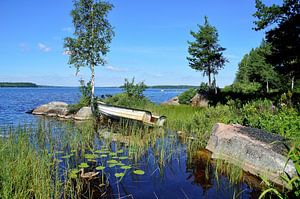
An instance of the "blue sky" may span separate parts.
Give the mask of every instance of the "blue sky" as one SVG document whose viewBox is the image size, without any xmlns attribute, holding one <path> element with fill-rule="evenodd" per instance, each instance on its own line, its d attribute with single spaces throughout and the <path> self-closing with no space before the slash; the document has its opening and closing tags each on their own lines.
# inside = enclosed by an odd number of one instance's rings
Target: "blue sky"
<svg viewBox="0 0 300 199">
<path fill-rule="evenodd" d="M 197 30 L 197 24 L 203 24 L 205 15 L 208 16 L 209 22 L 218 29 L 220 44 L 227 49 L 224 54 L 230 62 L 219 73 L 217 77 L 217 84 L 221 87 L 231 84 L 234 79 L 238 64 L 243 55 L 259 45 L 264 36 L 264 31 L 252 31 L 254 19 L 252 15 L 255 11 L 254 0 L 247 1 L 229 0 L 154 0 L 150 1 L 144 0 L 110 0 L 114 7 L 109 15 L 109 19 L 114 29 L 115 33 L 107 59 L 108 63 L 106 66 L 98 66 L 96 70 L 96 86 L 118 86 L 124 83 L 124 78 L 135 77 L 137 81 L 144 81 L 148 85 L 166 84 L 171 85 L 183 84 L 194 85 L 199 85 L 201 81 L 207 81 L 207 77 L 203 77 L 202 73 L 191 69 L 186 58 L 188 54 L 187 50 L 188 46 L 187 41 L 193 41 L 189 30 Z M 0 37 L 0 81 L 28 81 L 43 85 L 78 86 L 78 80 L 82 78 L 88 81 L 90 72 L 88 68 L 83 69 L 76 77 L 74 68 L 68 65 L 68 56 L 63 54 L 63 39 L 67 36 L 72 36 L 73 28 L 70 12 L 72 8 L 72 0 L 0 0 L 0 22 L 1 26 Z M 271 3 L 277 1 L 267 1 Z"/>
</svg>

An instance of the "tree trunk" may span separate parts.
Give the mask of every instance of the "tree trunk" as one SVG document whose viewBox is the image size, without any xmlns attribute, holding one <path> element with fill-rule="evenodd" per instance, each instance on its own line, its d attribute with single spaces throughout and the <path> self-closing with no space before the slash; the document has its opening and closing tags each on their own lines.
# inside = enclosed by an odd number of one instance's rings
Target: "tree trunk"
<svg viewBox="0 0 300 199">
<path fill-rule="evenodd" d="M 92 89 L 91 93 L 92 91 L 91 95 L 92 93 L 91 99 L 91 103 L 92 111 L 95 109 L 93 108 L 94 102 L 94 75 L 95 77 L 94 70 L 94 64 L 92 64 L 91 67 L 91 85 Z"/>
<path fill-rule="evenodd" d="M 208 83 L 210 90 L 211 88 L 211 74 L 209 70 L 208 72 Z"/>
<path fill-rule="evenodd" d="M 291 83 L 291 91 L 293 91 L 294 87 L 294 76 L 292 76 Z"/>
<path fill-rule="evenodd" d="M 266 84 L 267 82 L 266 87 L 267 93 L 269 93 L 269 83 L 267 79 L 267 81 Z"/>
</svg>

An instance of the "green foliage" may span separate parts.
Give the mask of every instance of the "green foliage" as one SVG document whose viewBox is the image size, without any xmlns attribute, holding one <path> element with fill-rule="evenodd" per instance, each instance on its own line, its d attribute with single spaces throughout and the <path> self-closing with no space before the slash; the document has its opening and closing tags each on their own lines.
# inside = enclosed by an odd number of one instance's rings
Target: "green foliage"
<svg viewBox="0 0 300 199">
<path fill-rule="evenodd" d="M 72 104 L 68 106 L 68 110 L 70 114 L 76 113 L 78 111 L 83 107 L 88 106 L 92 105 L 91 104 L 92 95 L 92 91 L 91 82 L 87 82 L 86 86 L 84 80 L 81 79 L 79 82 L 80 82 L 80 88 L 81 96 L 79 102 L 76 104 Z"/>
<path fill-rule="evenodd" d="M 125 82 L 123 86 L 124 92 L 130 97 L 137 98 L 141 98 L 145 97 L 143 95 L 144 90 L 148 87 L 143 83 L 145 82 L 140 82 L 136 84 L 135 84 L 134 80 L 135 81 L 133 77 L 130 83 L 127 78 L 126 80 L 125 78 Z"/>
<path fill-rule="evenodd" d="M 109 49 L 109 44 L 111 41 L 114 34 L 113 29 L 108 20 L 107 17 L 108 12 L 113 8 L 113 5 L 107 2 L 102 1 L 88 0 L 74 0 L 74 8 L 71 13 L 73 20 L 74 28 L 75 26 L 74 38 L 69 37 L 65 38 L 64 45 L 66 52 L 69 56 L 69 64 L 74 65 L 79 73 L 80 67 L 89 66 L 91 70 L 91 75 L 92 97 L 94 94 L 94 67 L 98 65 L 104 65 L 105 61 L 104 57 L 108 53 Z"/>
<path fill-rule="evenodd" d="M 238 120 L 234 121 L 240 124 L 266 130 L 266 131 L 278 134 L 288 138 L 294 138 L 299 140 L 300 124 L 300 118 L 299 114 L 295 109 L 291 108 L 284 107 L 281 109 L 277 108 L 273 105 L 271 101 L 267 100 L 261 101 L 256 101 L 245 104 L 240 110 L 237 110 Z"/>
<path fill-rule="evenodd" d="M 300 40 L 299 36 L 300 32 L 299 26 L 300 16 L 300 4 L 299 0 L 284 0 L 282 5 L 276 5 L 274 4 L 270 6 L 265 5 L 261 0 L 256 0 L 256 5 L 257 11 L 253 14 L 258 20 L 254 22 L 256 26 L 255 29 L 260 30 L 264 29 L 272 25 L 272 28 L 266 32 L 266 40 L 270 43 L 272 47 L 270 56 L 268 56 L 268 62 L 275 66 L 278 71 L 286 77 L 285 82 L 293 85 L 293 81 L 300 79 L 300 71 L 299 67 L 300 61 Z"/>
<path fill-rule="evenodd" d="M 218 72 L 224 65 L 227 60 L 223 57 L 222 53 L 225 49 L 218 44 L 218 33 L 215 27 L 209 24 L 207 16 L 205 18 L 205 22 L 203 26 L 198 25 L 200 31 L 196 32 L 191 31 L 191 35 L 196 39 L 192 42 L 188 42 L 189 46 L 188 51 L 191 57 L 187 57 L 190 67 L 198 71 L 203 71 L 203 75 L 207 75 L 209 79 L 209 87 L 213 86 L 212 85 L 211 78 L 212 73 L 214 75 L 218 73 Z"/>
<path fill-rule="evenodd" d="M 124 93 L 121 93 L 105 99 L 104 102 L 108 104 L 122 106 L 134 108 L 142 108 L 148 105 L 148 104 L 152 104 L 147 98 L 143 97 L 139 97 L 131 96 L 131 98 L 128 94 Z"/>
<path fill-rule="evenodd" d="M 197 89 L 193 88 L 191 88 L 187 90 L 182 93 L 178 96 L 179 102 L 181 104 L 190 104 L 192 98 L 196 95 L 197 91 Z"/>
<path fill-rule="evenodd" d="M 238 66 L 238 71 L 236 75 L 236 78 L 234 83 L 240 83 L 242 84 L 236 86 L 247 86 L 247 84 L 252 83 L 261 84 L 260 88 L 267 92 L 269 92 L 269 88 L 273 86 L 273 87 L 277 86 L 279 80 L 279 76 L 275 71 L 272 65 L 266 62 L 266 57 L 270 54 L 270 50 L 271 46 L 267 43 L 264 40 L 259 47 L 251 50 L 249 54 L 246 54 L 241 61 Z M 244 90 L 242 87 L 241 90 Z M 245 88 L 246 91 L 248 89 L 246 88 Z"/>
<path fill-rule="evenodd" d="M 236 93 L 251 94 L 255 93 L 259 91 L 262 85 L 256 82 L 252 82 L 244 83 L 236 82 L 229 86 L 225 86 L 222 92 L 232 92 Z"/>
</svg>

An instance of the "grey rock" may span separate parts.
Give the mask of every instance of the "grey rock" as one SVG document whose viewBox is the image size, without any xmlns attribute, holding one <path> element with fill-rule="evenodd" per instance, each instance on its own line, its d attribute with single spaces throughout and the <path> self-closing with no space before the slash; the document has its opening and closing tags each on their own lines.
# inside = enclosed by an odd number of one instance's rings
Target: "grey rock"
<svg viewBox="0 0 300 199">
<path fill-rule="evenodd" d="M 176 96 L 172 98 L 162 103 L 162 104 L 169 105 L 179 105 L 179 101 L 178 96 Z"/>
<path fill-rule="evenodd" d="M 92 112 L 91 107 L 82 107 L 73 117 L 74 119 L 79 120 L 84 120 L 91 119 L 92 117 Z"/>
<path fill-rule="evenodd" d="M 281 176 L 286 173 L 291 177 L 296 175 L 296 170 L 291 160 L 287 161 L 287 150 L 285 146 L 286 140 L 280 136 L 258 129 L 246 127 L 239 125 L 226 125 L 218 122 L 214 127 L 206 148 L 207 149 L 212 152 L 212 158 L 218 159 L 222 159 L 228 162 L 236 165 L 240 167 L 245 171 L 258 176 L 263 176 L 273 182 L 283 186 L 288 187 L 285 181 L 283 181 Z"/>
<path fill-rule="evenodd" d="M 198 93 L 191 99 L 191 102 L 192 106 L 203 107 L 208 107 L 208 104 L 209 102 L 206 96 L 202 94 Z"/>
<path fill-rule="evenodd" d="M 50 103 L 42 105 L 36 108 L 32 111 L 32 114 L 39 115 L 56 116 L 60 117 L 64 117 L 68 115 L 68 104 L 64 102 L 50 102 Z"/>
</svg>

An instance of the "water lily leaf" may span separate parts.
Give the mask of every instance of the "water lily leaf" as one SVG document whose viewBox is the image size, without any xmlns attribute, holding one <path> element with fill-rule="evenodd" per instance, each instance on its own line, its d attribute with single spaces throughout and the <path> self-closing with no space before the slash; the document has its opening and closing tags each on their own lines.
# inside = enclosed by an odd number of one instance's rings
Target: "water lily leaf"
<svg viewBox="0 0 300 199">
<path fill-rule="evenodd" d="M 115 177 L 123 177 L 124 175 L 124 173 L 115 173 Z"/>
<path fill-rule="evenodd" d="M 80 168 L 88 168 L 90 166 L 86 163 L 82 163 L 77 166 Z"/>
<path fill-rule="evenodd" d="M 87 159 L 88 162 L 98 162 L 94 159 Z"/>
<path fill-rule="evenodd" d="M 120 160 L 124 160 L 129 158 L 126 156 L 123 156 L 119 157 Z"/>
<path fill-rule="evenodd" d="M 134 170 L 133 173 L 139 175 L 144 175 L 145 172 L 142 170 Z"/>
<path fill-rule="evenodd" d="M 107 163 L 110 164 L 117 164 L 119 162 L 115 160 L 108 160 Z"/>
<path fill-rule="evenodd" d="M 121 165 L 121 169 L 125 169 L 126 170 L 131 169 L 131 166 L 127 165 L 123 165 L 122 167 Z"/>
<path fill-rule="evenodd" d="M 103 158 L 107 157 L 107 155 L 106 154 L 102 154 L 102 155 L 99 156 Z"/>
<path fill-rule="evenodd" d="M 114 156 L 110 158 L 114 159 L 118 159 L 120 157 Z"/>
<path fill-rule="evenodd" d="M 98 166 L 97 165 L 96 170 L 104 170 L 106 168 L 103 166 Z"/>
<path fill-rule="evenodd" d="M 116 151 L 116 153 L 123 153 L 124 152 L 123 149 L 119 149 L 121 150 Z"/>
<path fill-rule="evenodd" d="M 79 170 L 77 169 L 73 169 L 72 168 L 71 173 L 75 174 L 79 173 Z"/>
<path fill-rule="evenodd" d="M 73 156 L 73 154 L 69 154 L 61 157 L 63 159 L 67 159 Z"/>
<path fill-rule="evenodd" d="M 94 159 L 98 157 L 94 154 L 85 154 L 85 158 L 88 159 Z"/>
<path fill-rule="evenodd" d="M 111 168 L 119 165 L 117 164 L 109 164 L 109 166 L 108 164 L 109 168 Z"/>
<path fill-rule="evenodd" d="M 120 162 L 116 165 L 120 166 L 124 166 L 125 164 L 121 162 Z"/>
<path fill-rule="evenodd" d="M 77 174 L 76 173 L 72 173 L 72 171 L 69 176 L 69 177 L 73 179 L 76 178 L 77 178 Z"/>
<path fill-rule="evenodd" d="M 118 154 L 114 152 L 110 152 L 109 155 L 112 156 L 116 156 Z"/>
</svg>

